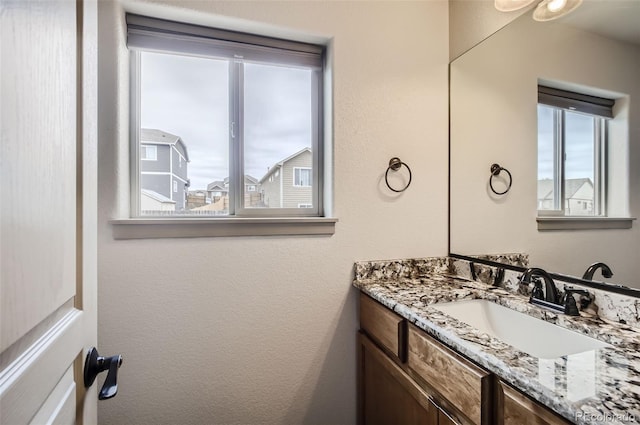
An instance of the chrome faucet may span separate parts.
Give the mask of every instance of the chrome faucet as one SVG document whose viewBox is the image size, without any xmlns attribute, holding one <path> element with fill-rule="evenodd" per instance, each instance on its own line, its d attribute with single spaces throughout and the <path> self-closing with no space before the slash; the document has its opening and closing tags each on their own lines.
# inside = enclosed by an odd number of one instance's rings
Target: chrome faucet
<svg viewBox="0 0 640 425">
<path fill-rule="evenodd" d="M 592 280 L 594 274 L 598 268 L 602 269 L 601 273 L 604 278 L 610 278 L 614 275 L 610 268 L 607 264 L 601 262 L 597 262 L 589 266 L 583 275 L 582 279 L 587 280 Z"/>
<path fill-rule="evenodd" d="M 536 283 L 535 276 L 541 277 L 544 281 L 545 284 L 544 297 L 540 298 L 539 288 L 534 288 L 532 299 L 539 299 L 555 304 L 559 304 L 559 294 L 554 282 L 550 275 L 544 270 L 540 268 L 528 268 L 520 278 L 520 283 L 523 284 Z"/>
</svg>

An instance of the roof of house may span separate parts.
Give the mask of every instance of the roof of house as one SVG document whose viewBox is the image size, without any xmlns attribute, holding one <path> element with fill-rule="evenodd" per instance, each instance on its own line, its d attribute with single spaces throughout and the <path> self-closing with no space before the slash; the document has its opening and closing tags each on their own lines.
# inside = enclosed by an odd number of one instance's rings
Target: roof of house
<svg viewBox="0 0 640 425">
<path fill-rule="evenodd" d="M 223 181 L 213 181 L 207 185 L 207 190 L 210 191 L 216 190 L 216 186 L 219 191 L 223 191 L 228 192 L 227 185 L 228 185 L 229 177 L 225 177 Z M 244 185 L 251 184 L 258 184 L 258 181 L 259 180 L 250 175 L 246 174 L 245 175 Z"/>
<path fill-rule="evenodd" d="M 308 146 L 295 153 L 276 163 L 271 167 L 269 169 L 265 175 L 259 180 L 259 183 L 263 183 L 271 174 L 275 172 L 275 170 L 280 168 L 281 167 L 287 162 L 297 157 L 303 153 L 307 152 L 311 152 L 311 150 Z"/>
<path fill-rule="evenodd" d="M 258 179 L 250 175 L 246 174 L 244 176 L 245 181 L 244 182 L 245 186 L 247 184 L 256 184 L 258 183 Z M 225 185 L 228 184 L 229 180 L 229 177 L 225 177 L 224 179 L 224 183 Z"/>
<path fill-rule="evenodd" d="M 218 189 L 218 191 L 227 191 L 227 190 L 223 181 L 216 181 L 209 183 L 207 186 L 207 191 L 212 191 Z"/>
<path fill-rule="evenodd" d="M 593 186 L 593 184 L 589 178 L 578 178 L 574 179 L 567 179 L 565 182 L 565 197 L 569 199 L 573 198 L 576 193 L 583 185 L 587 183 Z M 554 185 L 552 179 L 544 179 L 538 181 L 538 200 L 549 199 L 553 199 L 553 193 Z"/>
<path fill-rule="evenodd" d="M 154 191 L 146 189 L 141 189 L 141 193 L 146 196 L 159 202 L 166 203 L 171 203 L 175 204 L 176 202 L 165 196 Z"/>
<path fill-rule="evenodd" d="M 189 162 L 190 161 L 186 144 L 180 137 L 170 133 L 161 130 L 155 129 L 146 129 L 144 128 L 140 130 L 140 142 L 150 144 L 175 145 L 179 143 L 182 147 L 185 155 L 186 161 Z"/>
</svg>

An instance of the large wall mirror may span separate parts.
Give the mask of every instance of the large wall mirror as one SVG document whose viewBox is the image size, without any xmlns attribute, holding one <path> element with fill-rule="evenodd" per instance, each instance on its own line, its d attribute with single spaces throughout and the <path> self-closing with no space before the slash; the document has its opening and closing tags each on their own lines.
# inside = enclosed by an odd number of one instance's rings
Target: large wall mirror
<svg viewBox="0 0 640 425">
<path fill-rule="evenodd" d="M 552 22 L 535 22 L 529 13 L 524 14 L 456 59 L 451 64 L 450 103 L 451 112 L 450 243 L 451 253 L 469 256 L 512 253 L 528 253 L 530 265 L 565 275 L 581 277 L 590 264 L 603 261 L 613 270 L 613 278 L 604 278 L 598 270 L 593 279 L 640 289 L 640 223 L 629 218 L 640 217 L 640 0 L 586 1 L 570 15 Z M 538 107 L 539 85 L 615 101 L 612 118 L 606 121 L 607 145 L 600 151 L 590 153 L 575 147 L 567 147 L 561 152 L 564 158 L 549 161 L 544 159 L 548 154 L 538 137 L 545 124 Z M 571 205 L 573 218 L 546 217 L 540 212 L 547 192 L 540 181 L 560 176 L 564 180 L 562 204 Z M 582 189 L 597 185 L 603 192 L 607 219 L 594 219 L 593 207 L 572 194 L 579 179 L 587 183 Z M 490 168 L 495 163 L 508 170 L 513 180 L 510 190 L 504 195 L 495 195 L 489 186 Z M 604 164 L 603 171 L 575 175 L 576 162 Z M 500 192 L 506 189 L 508 175 L 504 172 L 494 178 L 495 189 Z M 563 174 L 557 174 L 559 160 L 565 164 Z"/>
</svg>

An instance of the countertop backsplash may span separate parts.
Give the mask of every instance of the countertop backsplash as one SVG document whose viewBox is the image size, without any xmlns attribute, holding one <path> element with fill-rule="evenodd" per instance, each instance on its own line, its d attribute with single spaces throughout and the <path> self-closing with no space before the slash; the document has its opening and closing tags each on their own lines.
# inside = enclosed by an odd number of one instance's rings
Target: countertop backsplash
<svg viewBox="0 0 640 425">
<path fill-rule="evenodd" d="M 500 272 L 498 267 L 450 257 L 427 257 L 423 258 L 389 260 L 361 261 L 355 263 L 355 282 L 370 279 L 412 279 L 439 274 L 483 283 L 501 288 L 511 293 L 530 297 L 531 287 L 524 286 L 519 283 L 521 272 L 505 269 Z M 605 321 L 611 322 L 633 328 L 640 329 L 640 299 L 625 295 L 585 286 L 559 279 L 553 279 L 559 291 L 564 291 L 565 286 L 573 287 L 587 290 L 591 294 L 592 302 L 581 314 L 586 315 L 595 315 Z M 528 267 L 528 256 L 524 254 L 497 254 L 477 257 L 488 260 L 506 262 L 524 267 Z"/>
<path fill-rule="evenodd" d="M 595 314 L 601 319 L 634 328 L 640 329 L 640 299 L 625 295 L 585 286 L 560 279 L 554 279 L 556 286 L 563 293 L 565 286 L 587 290 L 591 294 L 592 302 L 581 314 Z M 521 272 L 504 269 L 502 280 L 496 281 L 496 276 L 499 276 L 498 267 L 477 263 L 455 258 L 449 258 L 450 264 L 450 273 L 456 276 L 500 287 L 512 293 L 529 296 L 533 287 L 524 286 L 519 283 Z"/>
</svg>

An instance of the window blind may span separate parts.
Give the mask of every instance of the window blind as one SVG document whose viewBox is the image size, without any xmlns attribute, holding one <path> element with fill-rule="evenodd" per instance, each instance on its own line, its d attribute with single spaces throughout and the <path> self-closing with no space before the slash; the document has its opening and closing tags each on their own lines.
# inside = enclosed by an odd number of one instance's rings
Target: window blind
<svg viewBox="0 0 640 425">
<path fill-rule="evenodd" d="M 575 111 L 607 118 L 613 118 L 613 106 L 616 104 L 614 100 L 554 88 L 543 86 L 538 86 L 538 103 L 556 107 L 568 110 Z"/>
<path fill-rule="evenodd" d="M 262 36 L 183 23 L 131 14 L 126 14 L 127 30 L 127 46 L 131 49 L 141 49 L 154 51 L 178 53 L 221 58 L 238 59 L 245 61 L 317 68 L 322 68 L 323 55 L 325 46 Z"/>
</svg>

